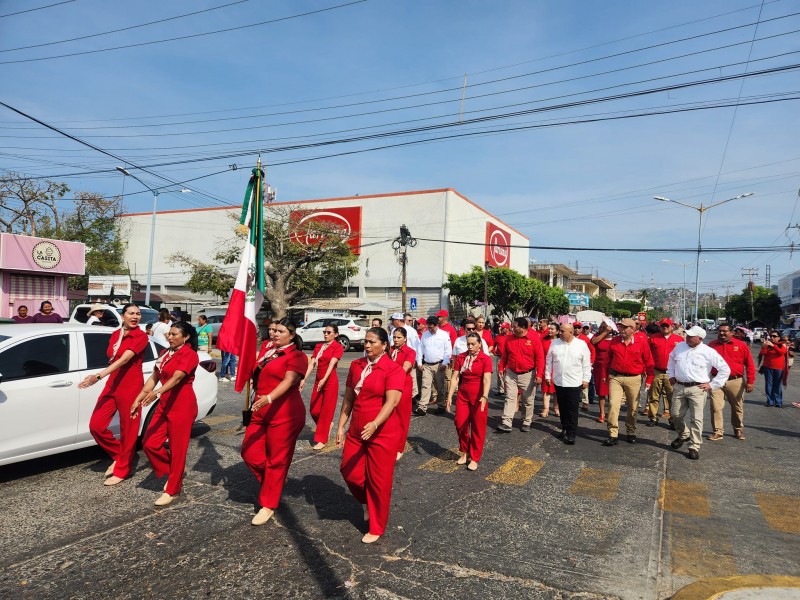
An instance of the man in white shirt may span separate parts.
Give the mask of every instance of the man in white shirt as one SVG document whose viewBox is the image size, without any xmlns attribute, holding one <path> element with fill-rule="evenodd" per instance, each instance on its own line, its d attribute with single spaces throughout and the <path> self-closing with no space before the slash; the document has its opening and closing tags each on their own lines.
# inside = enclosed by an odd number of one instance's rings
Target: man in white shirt
<svg viewBox="0 0 800 600">
<path fill-rule="evenodd" d="M 437 414 L 446 413 L 447 386 L 446 377 L 446 371 L 452 356 L 452 348 L 449 334 L 438 327 L 439 322 L 437 316 L 427 318 L 427 330 L 420 339 L 420 350 L 417 354 L 417 367 L 422 375 L 422 383 L 420 397 L 415 410 L 415 414 L 422 416 L 426 415 L 433 385 L 436 387 L 438 408 Z"/>
<path fill-rule="evenodd" d="M 569 324 L 563 324 L 559 326 L 560 337 L 552 341 L 546 357 L 545 366 L 545 381 L 555 386 L 558 399 L 562 429 L 560 436 L 567 445 L 574 445 L 578 422 L 579 406 L 583 390 L 588 387 L 591 376 L 591 360 L 589 348 L 584 341 L 575 337 L 573 325 Z"/>
<path fill-rule="evenodd" d="M 477 320 L 469 316 L 465 321 L 464 327 L 465 331 L 465 335 L 458 337 L 453 345 L 452 352 L 452 357 L 453 359 L 460 354 L 467 351 L 467 335 L 474 332 L 480 334 L 477 330 Z M 486 354 L 491 356 L 489 353 L 489 349 L 485 340 L 482 336 L 481 339 L 482 351 Z"/>
<path fill-rule="evenodd" d="M 724 386 L 730 374 L 730 368 L 720 354 L 702 343 L 707 331 L 698 326 L 694 326 L 686 331 L 686 340 L 675 347 L 669 357 L 667 371 L 670 383 L 673 387 L 673 411 L 677 406 L 678 414 L 673 420 L 678 436 L 671 444 L 672 448 L 678 450 L 688 439 L 689 443 L 688 458 L 695 460 L 699 459 L 699 448 L 702 442 L 703 414 L 706 398 L 710 390 L 718 389 Z M 711 380 L 711 369 L 717 369 L 717 375 Z"/>
</svg>

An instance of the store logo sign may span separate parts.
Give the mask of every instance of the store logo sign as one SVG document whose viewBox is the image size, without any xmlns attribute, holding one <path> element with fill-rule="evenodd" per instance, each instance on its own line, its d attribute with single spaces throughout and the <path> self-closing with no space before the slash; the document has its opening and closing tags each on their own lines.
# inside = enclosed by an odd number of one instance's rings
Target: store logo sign
<svg viewBox="0 0 800 600">
<path fill-rule="evenodd" d="M 308 246 L 316 245 L 324 241 L 327 236 L 333 235 L 346 240 L 354 254 L 360 255 L 361 207 L 349 207 L 313 210 L 298 210 L 290 212 L 291 238 L 293 242 Z"/>
<path fill-rule="evenodd" d="M 492 267 L 510 267 L 510 247 L 511 238 L 510 233 L 487 221 L 486 228 L 486 244 L 485 261 Z"/>
<path fill-rule="evenodd" d="M 51 242 L 47 241 L 36 243 L 32 250 L 32 257 L 36 265 L 44 269 L 52 269 L 58 266 L 61 261 L 61 253 L 57 246 Z"/>
</svg>

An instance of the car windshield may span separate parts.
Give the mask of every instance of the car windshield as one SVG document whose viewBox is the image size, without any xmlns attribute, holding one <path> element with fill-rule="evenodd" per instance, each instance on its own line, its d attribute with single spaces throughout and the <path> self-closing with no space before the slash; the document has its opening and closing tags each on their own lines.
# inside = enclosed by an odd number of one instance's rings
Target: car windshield
<svg viewBox="0 0 800 600">
<path fill-rule="evenodd" d="M 142 316 L 141 323 L 145 324 L 156 323 L 158 320 L 158 313 L 156 310 L 147 308 L 139 308 Z M 122 315 L 122 307 L 116 309 L 119 314 Z"/>
</svg>

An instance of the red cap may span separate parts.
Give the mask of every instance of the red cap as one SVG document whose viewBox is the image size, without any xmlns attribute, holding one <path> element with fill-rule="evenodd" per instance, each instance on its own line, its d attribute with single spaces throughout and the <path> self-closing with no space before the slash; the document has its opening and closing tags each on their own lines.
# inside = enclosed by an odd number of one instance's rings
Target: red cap
<svg viewBox="0 0 800 600">
<path fill-rule="evenodd" d="M 578 328 L 582 327 L 582 323 L 580 321 L 576 321 L 572 323 L 572 324 L 574 328 Z"/>
<path fill-rule="evenodd" d="M 511 327 L 510 323 L 508 322 L 503 322 L 500 326 L 501 328 L 505 328 L 510 329 Z"/>
<path fill-rule="evenodd" d="M 663 318 L 659 323 L 660 326 L 665 325 L 673 326 L 674 324 L 672 320 L 668 318 Z"/>
<path fill-rule="evenodd" d="M 435 316 L 440 317 L 449 317 L 449 313 L 447 310 L 441 309 L 443 310 L 438 311 Z"/>
<path fill-rule="evenodd" d="M 417 323 L 424 325 L 426 325 L 427 324 L 427 320 L 424 318 L 419 318 L 417 321 Z"/>
</svg>

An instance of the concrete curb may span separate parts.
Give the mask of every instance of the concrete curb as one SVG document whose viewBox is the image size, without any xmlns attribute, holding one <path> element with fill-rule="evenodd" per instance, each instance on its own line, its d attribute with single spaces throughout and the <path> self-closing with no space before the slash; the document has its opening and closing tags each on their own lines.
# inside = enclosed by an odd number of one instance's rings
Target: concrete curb
<svg viewBox="0 0 800 600">
<path fill-rule="evenodd" d="M 753 598 L 775 598 L 776 596 L 770 592 L 769 588 L 791 588 L 800 590 L 800 577 L 781 575 L 743 575 L 725 577 L 711 578 L 697 581 L 683 588 L 671 597 L 671 600 L 713 600 L 724 599 L 727 592 L 748 589 L 752 589 L 754 593 Z"/>
</svg>

